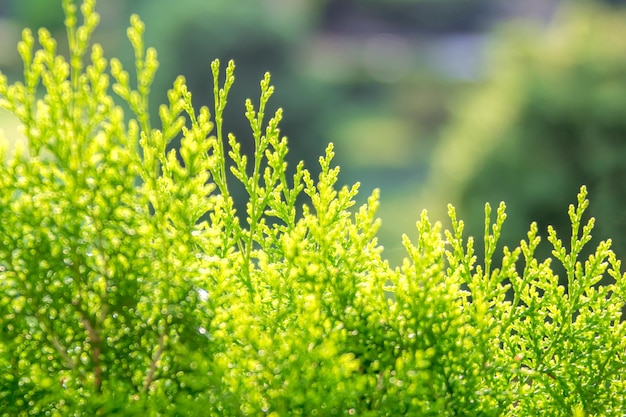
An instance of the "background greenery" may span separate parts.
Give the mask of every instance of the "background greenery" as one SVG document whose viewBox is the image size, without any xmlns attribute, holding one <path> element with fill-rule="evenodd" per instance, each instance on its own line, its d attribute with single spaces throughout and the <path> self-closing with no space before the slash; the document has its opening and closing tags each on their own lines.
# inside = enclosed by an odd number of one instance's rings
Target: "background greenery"
<svg viewBox="0 0 626 417">
<path fill-rule="evenodd" d="M 428 194 L 456 202 L 459 211 L 470 218 L 479 217 L 485 200 L 493 204 L 503 200 L 510 204 L 510 223 L 502 238 L 506 245 L 515 245 L 523 237 L 528 223 L 534 219 L 544 231 L 548 224 L 565 231 L 569 220 L 560 209 L 581 184 L 588 184 L 592 202 L 590 211 L 597 219 L 596 240 L 612 238 L 615 250 L 620 258 L 626 257 L 626 214 L 623 209 L 626 198 L 626 117 L 626 43 L 621 41 L 626 36 L 625 13 L 588 6 L 562 10 L 549 27 L 540 31 L 530 27 L 511 27 L 499 33 L 493 55 L 493 70 L 487 83 L 471 92 L 458 105 L 452 122 L 442 131 L 441 142 L 433 159 Z M 547 257 L 551 249 L 546 241 L 539 249 L 539 255 Z M 477 222 L 469 230 L 472 235 L 482 230 Z"/>
<path fill-rule="evenodd" d="M 286 110 L 282 130 L 291 140 L 290 166 L 303 159 L 312 167 L 328 141 L 335 141 L 345 183 L 361 181 L 364 190 L 383 188 L 380 213 L 383 219 L 380 235 L 391 263 L 398 264 L 403 252 L 397 237 L 413 225 L 415 216 L 424 206 L 443 214 L 448 201 L 456 204 L 466 218 L 480 218 L 484 201 L 499 202 L 502 198 L 514 206 L 505 242 L 517 242 L 532 217 L 544 228 L 549 222 L 563 228 L 567 219 L 558 215 L 582 183 L 589 185 L 595 214 L 604 213 L 598 233 L 623 225 L 619 162 L 625 127 L 621 125 L 623 48 L 619 34 L 624 33 L 619 2 L 535 2 L 531 5 L 507 5 L 494 1 L 316 1 L 306 0 L 222 1 L 180 0 L 174 8 L 168 1 L 111 0 L 99 5 L 103 22 L 94 35 L 109 54 L 119 56 L 126 65 L 132 62 L 132 52 L 125 41 L 123 26 L 134 11 L 151 23 L 146 32 L 146 44 L 158 47 L 161 64 L 151 96 L 153 113 L 175 76 L 182 72 L 199 104 L 211 104 L 208 70 L 211 59 L 235 59 L 238 64 L 238 83 L 233 87 L 226 128 L 238 134 L 245 152 L 251 153 L 252 140 L 240 104 L 256 89 L 264 71 L 271 71 L 276 81 L 276 101 Z M 58 0 L 10 0 L 1 5 L 0 68 L 14 80 L 21 72 L 14 46 L 22 27 L 45 26 L 62 35 L 62 11 Z M 473 154 L 474 166 L 466 171 L 454 155 L 484 149 Z M 449 165 L 461 167 L 450 178 Z M 244 190 L 234 189 L 241 202 Z"/>
</svg>

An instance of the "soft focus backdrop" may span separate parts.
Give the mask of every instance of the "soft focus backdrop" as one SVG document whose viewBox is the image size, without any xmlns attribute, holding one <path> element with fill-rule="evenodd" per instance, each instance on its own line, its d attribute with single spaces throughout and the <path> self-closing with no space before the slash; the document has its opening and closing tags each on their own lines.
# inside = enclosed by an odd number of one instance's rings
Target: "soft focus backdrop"
<svg viewBox="0 0 626 417">
<path fill-rule="evenodd" d="M 612 237 L 619 255 L 626 258 L 626 180 L 626 17 L 619 2 L 467 0 L 461 1 L 357 0 L 100 0 L 97 7 L 102 19 L 96 36 L 108 57 L 119 56 L 129 67 L 132 62 L 131 49 L 125 37 L 130 13 L 138 13 L 146 24 L 146 43 L 157 48 L 161 66 L 154 85 L 153 110 L 166 99 L 166 91 L 179 73 L 186 76 L 196 104 L 211 105 L 212 89 L 209 65 L 214 58 L 237 61 L 237 81 L 231 94 L 227 128 L 244 143 L 252 143 L 243 114 L 245 97 L 258 97 L 258 81 L 270 70 L 277 91 L 272 103 L 286 110 L 282 130 L 290 141 L 292 166 L 302 158 L 313 171 L 328 141 L 335 142 L 343 183 L 362 182 L 362 201 L 375 188 L 382 188 L 380 239 L 392 264 L 402 261 L 401 233 L 411 234 L 422 208 L 428 208 L 433 219 L 445 219 L 447 202 L 456 205 L 471 234 L 482 234 L 484 203 L 505 200 L 510 208 L 504 239 L 508 245 L 519 243 L 531 220 L 537 220 L 542 231 L 551 223 L 567 237 L 567 205 L 574 200 L 581 183 L 589 185 L 592 214 L 598 218 L 597 238 Z M 1 0 L 0 5 L 0 70 L 12 79 L 20 77 L 21 66 L 16 49 L 22 27 L 48 27 L 59 40 L 63 39 L 61 0 Z M 0 126 L 11 144 L 17 136 L 13 121 L 0 113 Z"/>
</svg>

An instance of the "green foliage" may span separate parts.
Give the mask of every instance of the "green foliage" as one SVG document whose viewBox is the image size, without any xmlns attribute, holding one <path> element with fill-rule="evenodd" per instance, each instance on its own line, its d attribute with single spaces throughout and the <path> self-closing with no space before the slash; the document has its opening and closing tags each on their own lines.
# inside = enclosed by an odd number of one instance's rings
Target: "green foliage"
<svg viewBox="0 0 626 417">
<path fill-rule="evenodd" d="M 44 28 L 37 33 L 41 48 L 35 50 L 33 34 L 26 29 L 18 48 L 24 61 L 24 81 L 10 85 L 0 77 L 0 105 L 21 119 L 28 146 L 7 155 L 0 169 L 0 411 L 1 415 L 219 415 L 352 415 L 375 416 L 420 415 L 617 415 L 626 408 L 625 362 L 626 328 L 620 317 L 626 294 L 619 263 L 606 241 L 586 260 L 579 258 L 593 227 L 593 218 L 582 224 L 588 203 L 584 186 L 569 211 L 573 235 L 568 249 L 550 228 L 555 261 L 563 264 L 569 284 L 566 292 L 551 269 L 551 260 L 539 263 L 533 256 L 539 240 L 535 223 L 519 247 L 504 250 L 499 268 L 492 261 L 506 215 L 502 203 L 492 224 L 490 205 L 486 206 L 484 265 L 477 265 L 473 239 L 464 237 L 464 224 L 449 207 L 453 228 L 446 232 L 423 213 L 411 238 L 402 238 L 408 255 L 401 268 L 390 269 L 376 241 L 378 192 L 372 194 L 365 205 L 353 211 L 358 185 L 338 187 L 339 168 L 332 166 L 333 146 L 319 160 L 321 173 L 316 180 L 300 163 L 290 175 L 286 167 L 287 140 L 280 136 L 281 109 L 267 120 L 266 105 L 273 91 L 268 74 L 261 82 L 260 103 L 245 102 L 255 154 L 245 156 L 236 137 L 223 134 L 223 113 L 234 78 L 234 63 L 228 63 L 222 83 L 219 61 L 212 63 L 215 105 L 212 120 L 208 108 L 195 109 L 182 77 L 176 80 L 159 112 L 161 128 L 153 128 L 147 101 L 158 62 L 155 51 L 142 45 L 143 22 L 133 15 L 128 33 L 136 54 L 136 85 L 117 59 L 107 62 L 100 47 L 88 41 L 99 20 L 92 0 L 82 2 L 82 20 L 71 0 L 63 1 L 70 48 L 69 60 L 57 55 L 55 42 Z M 244 215 L 236 213 L 228 183 L 239 180 L 249 197 Z M 108 93 L 110 87 L 130 108 L 129 116 Z M 172 150 L 167 144 L 180 135 L 180 147 Z M 602 277 L 611 277 L 612 284 L 597 286 Z"/>
</svg>

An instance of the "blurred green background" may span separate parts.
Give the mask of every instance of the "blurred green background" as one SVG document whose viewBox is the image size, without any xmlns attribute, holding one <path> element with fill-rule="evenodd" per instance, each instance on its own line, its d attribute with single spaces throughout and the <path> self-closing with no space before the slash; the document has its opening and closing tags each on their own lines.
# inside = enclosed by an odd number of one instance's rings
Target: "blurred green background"
<svg viewBox="0 0 626 417">
<path fill-rule="evenodd" d="M 209 65 L 214 58 L 237 61 L 236 80 L 229 102 L 227 126 L 249 150 L 252 140 L 243 114 L 245 97 L 257 98 L 263 72 L 271 71 L 276 91 L 272 104 L 286 110 L 282 130 L 290 141 L 290 166 L 303 159 L 313 171 L 329 140 L 335 143 L 344 183 L 362 182 L 361 202 L 375 188 L 382 188 L 380 240 L 392 265 L 402 260 L 401 233 L 413 234 L 422 208 L 428 208 L 434 220 L 446 219 L 446 203 L 454 203 L 472 235 L 482 235 L 484 203 L 505 200 L 509 208 L 503 243 L 516 245 L 535 219 L 543 232 L 550 223 L 568 240 L 567 204 L 573 202 L 581 183 L 590 187 L 591 212 L 598 220 L 597 238 L 613 237 L 619 256 L 626 256 L 626 213 L 622 207 L 626 197 L 626 21 L 620 2 L 467 0 L 461 1 L 347 0 L 100 0 L 96 8 L 103 18 L 96 36 L 108 57 L 119 56 L 128 68 L 132 65 L 132 52 L 125 36 L 130 13 L 138 13 L 146 24 L 146 44 L 157 48 L 161 65 L 153 90 L 153 109 L 166 100 L 165 92 L 179 73 L 186 76 L 196 104 L 211 105 L 212 89 Z M 16 50 L 21 28 L 46 26 L 62 41 L 64 34 L 61 0 L 1 0 L 0 5 L 0 70 L 15 81 L 20 76 L 21 66 Z M 9 138 L 15 136 L 14 121 L 0 113 L 0 124 Z M 550 248 L 541 248 L 546 257 Z"/>
</svg>

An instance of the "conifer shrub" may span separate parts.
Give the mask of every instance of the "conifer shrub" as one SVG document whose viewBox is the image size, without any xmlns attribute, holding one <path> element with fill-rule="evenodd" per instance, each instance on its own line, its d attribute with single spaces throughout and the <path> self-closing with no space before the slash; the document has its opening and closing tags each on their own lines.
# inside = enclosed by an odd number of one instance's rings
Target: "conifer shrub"
<svg viewBox="0 0 626 417">
<path fill-rule="evenodd" d="M 268 74 L 262 81 L 259 104 L 245 103 L 255 154 L 243 155 L 237 138 L 222 131 L 224 106 L 234 79 L 234 64 L 212 63 L 215 109 L 195 109 L 183 78 L 176 79 L 160 112 L 159 128 L 154 127 L 147 106 L 151 82 L 158 65 L 155 49 L 143 48 L 143 23 L 132 15 L 128 35 L 136 53 L 135 82 L 117 59 L 106 60 L 100 47 L 89 42 L 98 21 L 93 0 L 82 1 L 80 16 L 71 0 L 64 0 L 70 56 L 58 56 L 55 42 L 44 28 L 38 31 L 39 48 L 28 29 L 17 47 L 24 62 L 24 81 L 11 84 L 0 77 L 0 106 L 20 118 L 28 146 L 4 153 L 0 171 L 0 416 L 184 415 L 232 416 L 249 415 L 473 416 L 480 415 L 620 415 L 626 407 L 625 328 L 619 317 L 625 295 L 625 277 L 608 241 L 600 243 L 586 260 L 578 256 L 590 238 L 595 220 L 583 216 L 588 205 L 585 186 L 569 209 L 572 240 L 563 242 L 552 227 L 547 231 L 554 257 L 541 262 L 533 257 L 540 239 L 536 223 L 516 248 L 497 247 L 506 214 L 502 203 L 495 212 L 486 204 L 484 263 L 477 264 L 473 238 L 464 236 L 464 225 L 450 205 L 451 231 L 422 213 L 415 230 L 402 237 L 408 255 L 400 268 L 390 269 L 376 240 L 378 190 L 361 207 L 353 208 L 358 186 L 339 186 L 339 168 L 332 165 L 333 145 L 319 159 L 321 174 L 315 179 L 301 163 L 289 172 L 284 161 L 288 149 L 278 127 L 283 110 L 266 116 L 266 105 L 273 91 Z M 240 181 L 249 197 L 245 213 L 235 212 L 228 181 Z M 562 264 L 568 281 L 567 292 L 551 269 L 552 263 Z M 180 148 L 168 149 L 168 142 L 180 135 Z M 128 108 L 129 113 L 108 94 L 111 89 Z M 503 253 L 501 265 L 490 261 L 496 251 Z M 612 282 L 597 285 L 604 276 Z"/>
</svg>

